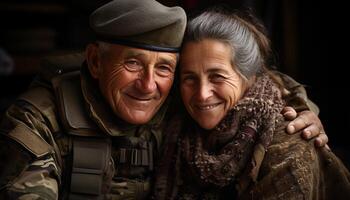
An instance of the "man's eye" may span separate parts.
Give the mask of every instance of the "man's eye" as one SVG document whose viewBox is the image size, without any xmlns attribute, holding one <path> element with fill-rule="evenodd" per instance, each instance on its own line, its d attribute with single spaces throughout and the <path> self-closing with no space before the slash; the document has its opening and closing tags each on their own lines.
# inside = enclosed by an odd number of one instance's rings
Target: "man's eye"
<svg viewBox="0 0 350 200">
<path fill-rule="evenodd" d="M 169 66 L 163 65 L 159 65 L 161 66 L 157 66 L 157 73 L 161 76 L 168 76 L 173 74 L 174 73 L 172 68 Z"/>
<path fill-rule="evenodd" d="M 138 71 L 142 69 L 142 66 L 141 62 L 140 62 L 136 60 L 127 60 L 125 63 L 126 68 L 130 71 Z"/>
</svg>

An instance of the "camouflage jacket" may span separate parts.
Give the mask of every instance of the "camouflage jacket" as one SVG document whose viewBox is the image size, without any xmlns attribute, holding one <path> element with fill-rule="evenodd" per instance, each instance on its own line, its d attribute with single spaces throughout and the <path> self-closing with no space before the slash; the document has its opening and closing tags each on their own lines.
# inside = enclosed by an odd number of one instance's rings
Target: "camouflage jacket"
<svg viewBox="0 0 350 200">
<path fill-rule="evenodd" d="M 77 71 L 64 74 L 51 79 L 52 85 L 46 85 L 41 81 L 32 85 L 29 90 L 19 97 L 16 101 L 6 112 L 1 123 L 0 134 L 0 199 L 74 199 L 69 192 L 75 189 L 76 193 L 91 191 L 92 195 L 79 197 L 85 199 L 144 199 L 148 194 L 153 166 L 159 152 L 162 138 L 161 131 L 167 108 L 167 101 L 149 123 L 137 126 L 125 123 L 117 118 L 107 106 L 84 66 L 81 72 Z M 88 161 L 102 165 L 101 169 L 90 170 L 91 166 L 80 167 Z M 72 147 L 77 140 L 79 144 L 87 138 L 92 138 L 93 143 Z M 73 157 L 85 157 L 77 160 L 77 164 L 72 164 Z M 85 177 L 92 173 L 96 173 L 98 177 Z M 101 146 L 95 153 L 93 147 L 94 145 Z M 83 182 L 90 182 L 86 187 L 82 189 Z M 110 150 L 100 153 L 108 145 Z M 98 198 L 95 198 L 96 194 L 106 194 Z M 131 147 L 127 146 L 127 142 L 131 143 Z M 101 181 L 100 186 L 95 182 Z M 99 191 L 92 191 L 94 187 Z"/>
<path fill-rule="evenodd" d="M 19 97 L 4 115 L 0 125 L 0 199 L 67 199 L 72 186 L 72 159 L 74 152 L 72 146 L 74 142 L 73 138 L 86 137 L 104 139 L 108 140 L 106 144 L 111 146 L 111 151 L 104 154 L 105 165 L 102 171 L 102 186 L 97 193 L 106 193 L 103 199 L 143 199 L 148 195 L 152 170 L 142 169 L 136 169 L 138 176 L 127 173 L 129 166 L 122 167 L 119 162 L 121 158 L 121 148 L 114 145 L 122 138 L 142 138 L 146 141 L 152 141 L 155 158 L 161 150 L 162 140 L 162 129 L 171 116 L 167 113 L 167 105 L 163 106 L 156 116 L 147 124 L 140 126 L 134 126 L 123 122 L 116 118 L 104 103 L 98 91 L 85 71 L 80 81 L 79 72 L 61 73 L 68 71 L 75 71 L 77 64 L 75 63 L 60 69 L 56 65 L 51 69 L 55 72 L 44 74 L 46 82 L 37 82 L 31 86 L 29 90 Z M 286 76 L 277 76 L 290 90 L 293 97 L 289 100 L 298 111 L 310 108 L 318 113 L 317 109 L 307 98 L 304 88 L 293 80 Z M 86 155 L 88 161 L 96 153 L 90 149 Z M 76 185 L 81 185 L 78 178 Z"/>
</svg>

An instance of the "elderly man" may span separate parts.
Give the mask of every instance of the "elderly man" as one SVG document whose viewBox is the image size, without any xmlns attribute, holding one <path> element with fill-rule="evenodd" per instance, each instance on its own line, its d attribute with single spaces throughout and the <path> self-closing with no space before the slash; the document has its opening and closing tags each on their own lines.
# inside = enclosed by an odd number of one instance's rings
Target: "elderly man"
<svg viewBox="0 0 350 200">
<path fill-rule="evenodd" d="M 0 199 L 145 199 L 149 193 L 153 169 L 160 151 L 162 142 L 162 130 L 177 108 L 169 106 L 172 99 L 169 95 L 174 79 L 174 74 L 178 59 L 178 54 L 186 24 L 186 13 L 179 7 L 166 7 L 153 0 L 142 1 L 138 0 L 115 0 L 97 9 L 90 17 L 90 24 L 97 37 L 97 42 L 89 44 L 86 49 L 85 61 L 82 65 L 81 70 L 64 73 L 60 70 L 56 70 L 57 74 L 48 76 L 33 83 L 29 90 L 22 95 L 7 111 L 1 124 L 0 133 Z M 309 111 L 304 111 L 301 116 L 293 121 L 290 127 L 291 131 L 306 127 L 304 131 L 313 136 L 324 130 L 316 115 Z M 308 107 L 307 103 L 300 92 L 295 98 L 295 107 Z M 322 147 L 327 140 L 324 133 L 318 140 Z M 285 113 L 295 118 L 293 110 Z M 296 88 L 292 83 L 288 85 Z"/>
</svg>

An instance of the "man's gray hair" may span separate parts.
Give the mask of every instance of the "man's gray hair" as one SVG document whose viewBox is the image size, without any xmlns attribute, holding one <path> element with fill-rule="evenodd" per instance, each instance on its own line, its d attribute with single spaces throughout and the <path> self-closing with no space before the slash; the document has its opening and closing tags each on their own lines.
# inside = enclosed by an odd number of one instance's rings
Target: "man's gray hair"
<svg viewBox="0 0 350 200">
<path fill-rule="evenodd" d="M 264 39 L 268 39 L 260 32 L 261 35 L 256 35 L 257 30 L 253 25 L 234 14 L 225 14 L 215 11 L 208 11 L 203 13 L 189 22 L 186 33 L 185 42 L 194 41 L 200 41 L 204 39 L 213 39 L 218 40 L 227 44 L 232 48 L 232 57 L 231 62 L 243 76 L 248 79 L 262 70 L 265 62 L 263 52 L 261 52 L 257 39 L 263 35 Z"/>
<path fill-rule="evenodd" d="M 105 53 L 109 51 L 111 44 L 110 44 L 106 42 L 101 41 L 97 41 L 99 51 L 100 55 L 104 55 Z"/>
</svg>

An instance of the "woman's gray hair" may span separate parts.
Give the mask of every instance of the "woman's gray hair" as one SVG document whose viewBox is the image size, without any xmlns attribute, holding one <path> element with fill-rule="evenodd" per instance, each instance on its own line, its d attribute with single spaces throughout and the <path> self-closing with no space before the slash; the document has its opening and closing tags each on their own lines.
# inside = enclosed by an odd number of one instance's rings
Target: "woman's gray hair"
<svg viewBox="0 0 350 200">
<path fill-rule="evenodd" d="M 247 79 L 262 71 L 265 65 L 266 55 L 269 50 L 269 43 L 267 38 L 263 33 L 259 31 L 255 25 L 243 19 L 235 14 L 227 14 L 216 11 L 207 11 L 189 21 L 184 42 L 196 41 L 200 41 L 204 39 L 213 39 L 221 41 L 229 45 L 232 50 L 232 58 L 231 62 L 233 66 L 236 66 L 238 71 Z"/>
</svg>

